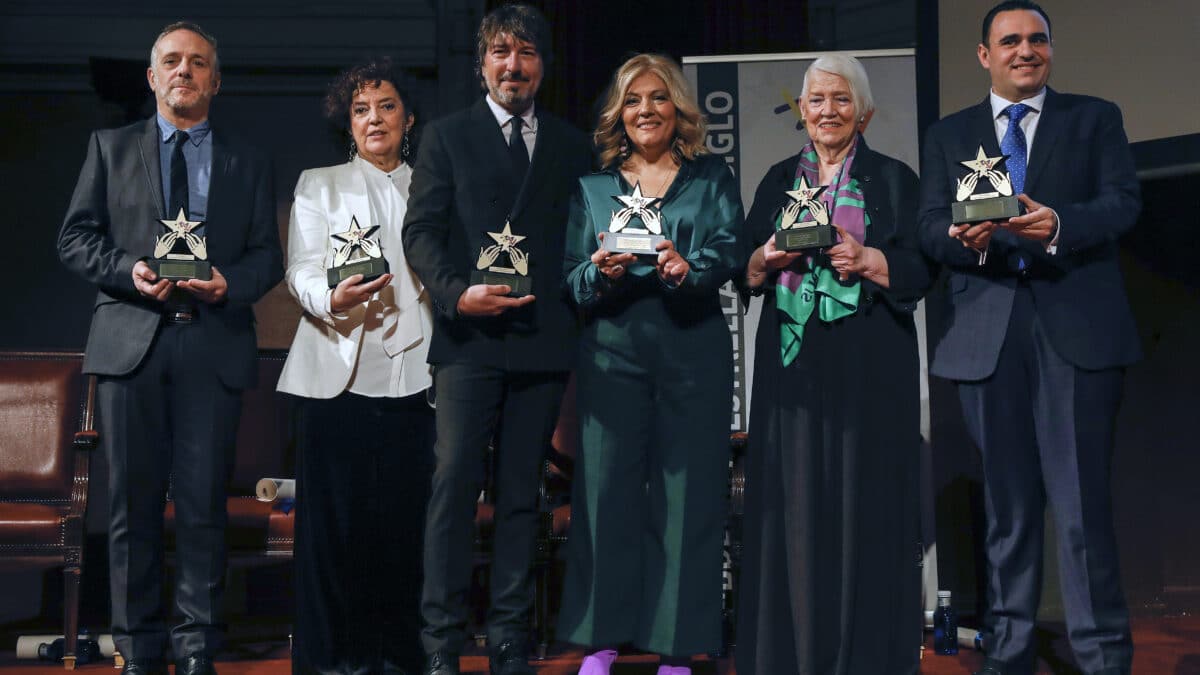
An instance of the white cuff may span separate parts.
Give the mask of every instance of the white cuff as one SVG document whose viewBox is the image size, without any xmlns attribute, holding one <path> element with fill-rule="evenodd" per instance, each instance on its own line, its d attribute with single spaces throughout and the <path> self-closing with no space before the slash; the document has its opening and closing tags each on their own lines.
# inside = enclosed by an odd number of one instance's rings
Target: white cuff
<svg viewBox="0 0 1200 675">
<path fill-rule="evenodd" d="M 1053 235 L 1045 245 L 1046 252 L 1050 255 L 1056 255 L 1057 253 L 1059 239 L 1061 232 L 1061 221 L 1056 211 L 1050 209 L 1054 216 L 1056 226 Z"/>
</svg>

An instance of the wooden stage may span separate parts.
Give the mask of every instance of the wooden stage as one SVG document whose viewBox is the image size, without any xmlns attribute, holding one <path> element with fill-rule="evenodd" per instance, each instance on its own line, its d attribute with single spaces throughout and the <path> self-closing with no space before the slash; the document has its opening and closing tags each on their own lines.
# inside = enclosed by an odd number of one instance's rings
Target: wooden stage
<svg viewBox="0 0 1200 675">
<path fill-rule="evenodd" d="M 1200 675 L 1200 617 L 1186 615 L 1177 617 L 1135 618 L 1133 622 L 1135 649 L 1134 674 L 1139 675 Z M 260 643 L 236 644 L 217 664 L 221 675 L 284 675 L 291 672 L 285 644 Z M 1040 629 L 1038 675 L 1076 675 L 1080 672 L 1073 665 L 1063 625 L 1048 624 Z M 953 657 L 939 656 L 932 653 L 929 640 L 920 672 L 927 675 L 960 675 L 972 673 L 983 662 L 980 653 L 965 650 Z M 2 645 L 5 651 L 0 651 L 0 673 L 19 675 L 61 675 L 64 671 L 60 666 L 15 660 L 11 645 Z M 539 675 L 575 675 L 582 653 L 565 646 L 551 651 L 550 658 L 538 664 Z M 657 665 L 654 656 L 628 655 L 621 658 L 613 669 L 613 675 L 654 675 Z M 731 658 L 700 662 L 692 671 L 697 675 L 736 675 Z M 487 659 L 478 653 L 465 656 L 461 663 L 464 674 L 487 675 Z M 87 673 L 116 673 L 109 661 L 105 664 L 90 664 L 76 669 Z"/>
</svg>

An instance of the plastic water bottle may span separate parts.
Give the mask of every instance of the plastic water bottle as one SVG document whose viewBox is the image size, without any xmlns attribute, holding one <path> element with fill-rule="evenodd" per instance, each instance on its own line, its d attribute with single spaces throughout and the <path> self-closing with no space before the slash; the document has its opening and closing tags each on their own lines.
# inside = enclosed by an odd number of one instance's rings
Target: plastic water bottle
<svg viewBox="0 0 1200 675">
<path fill-rule="evenodd" d="M 933 620 L 934 628 L 934 649 L 937 654 L 944 655 L 953 655 L 958 653 L 958 635 L 957 616 L 951 604 L 951 592 L 946 590 L 939 590 L 937 594 L 938 600 L 938 605 L 934 612 Z"/>
</svg>

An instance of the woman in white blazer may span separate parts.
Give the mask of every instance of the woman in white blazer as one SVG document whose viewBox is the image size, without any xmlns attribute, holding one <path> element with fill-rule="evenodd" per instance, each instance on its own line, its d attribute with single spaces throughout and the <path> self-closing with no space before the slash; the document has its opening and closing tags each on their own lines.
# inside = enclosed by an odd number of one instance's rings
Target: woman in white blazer
<svg viewBox="0 0 1200 675">
<path fill-rule="evenodd" d="M 419 615 L 422 527 L 433 467 L 434 416 L 426 395 L 432 381 L 426 359 L 432 327 L 430 298 L 406 262 L 401 237 L 410 180 L 414 117 L 410 98 L 396 85 L 403 80 L 388 60 L 380 59 L 357 65 L 336 76 L 325 97 L 325 113 L 350 139 L 350 160 L 343 164 L 304 171 L 298 180 L 289 226 L 287 284 L 304 311 L 277 388 L 296 397 L 297 513 L 295 552 L 296 608 L 293 648 L 293 673 L 418 672 L 423 662 Z M 383 257 L 389 270 L 373 278 L 356 273 L 329 287 L 330 267 Z"/>
</svg>

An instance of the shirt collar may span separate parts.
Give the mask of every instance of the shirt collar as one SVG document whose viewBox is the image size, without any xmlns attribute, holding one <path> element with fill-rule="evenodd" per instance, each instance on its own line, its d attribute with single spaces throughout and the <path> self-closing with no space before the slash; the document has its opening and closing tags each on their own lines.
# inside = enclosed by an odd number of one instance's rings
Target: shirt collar
<svg viewBox="0 0 1200 675">
<path fill-rule="evenodd" d="M 352 162 L 359 166 L 364 175 L 368 177 L 375 177 L 381 179 L 391 179 L 395 181 L 399 180 L 411 173 L 411 166 L 406 162 L 402 162 L 395 169 L 390 172 L 385 172 L 360 156 L 356 154 L 353 159 Z"/>
<path fill-rule="evenodd" d="M 498 124 L 502 128 L 506 127 L 514 115 L 502 107 L 488 94 L 485 99 Z M 532 104 L 525 112 L 520 115 L 525 126 L 535 132 L 537 131 L 537 119 L 535 111 L 536 104 Z"/>
<path fill-rule="evenodd" d="M 209 121 L 207 119 L 194 126 L 186 130 L 189 136 L 190 141 L 194 146 L 199 146 L 211 129 Z M 169 142 L 177 129 L 159 113 L 155 115 L 162 142 Z"/>
<path fill-rule="evenodd" d="M 1044 104 L 1047 93 L 1047 88 L 1043 87 L 1036 95 L 1021 101 L 1009 101 L 1000 96 L 993 90 L 990 91 L 989 99 L 993 115 L 993 119 L 999 118 L 1004 112 L 1007 107 L 1015 103 L 1023 103 L 1031 108 L 1033 112 L 1039 112 L 1044 109 Z"/>
</svg>

